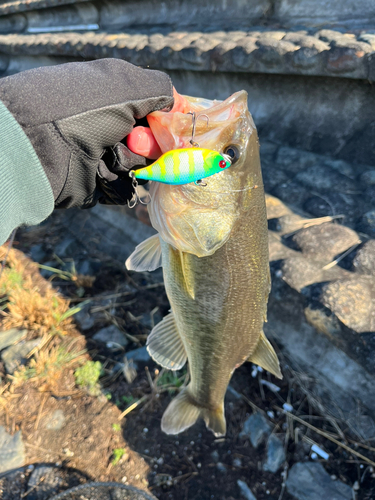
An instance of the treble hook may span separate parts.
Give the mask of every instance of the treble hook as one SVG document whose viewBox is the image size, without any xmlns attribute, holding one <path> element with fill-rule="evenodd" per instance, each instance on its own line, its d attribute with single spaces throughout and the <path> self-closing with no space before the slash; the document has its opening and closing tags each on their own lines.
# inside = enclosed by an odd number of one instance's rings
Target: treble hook
<svg viewBox="0 0 375 500">
<path fill-rule="evenodd" d="M 194 141 L 196 128 L 196 123 L 199 118 L 204 117 L 207 119 L 207 127 L 209 122 L 209 117 L 205 114 L 198 114 L 197 116 L 195 112 L 189 112 L 186 114 L 191 114 L 192 116 L 192 133 L 191 140 L 189 141 L 192 146 L 195 147 L 200 147 L 199 144 Z"/>
<path fill-rule="evenodd" d="M 134 192 L 132 198 L 127 203 L 129 208 L 133 208 L 139 203 L 143 205 L 148 205 L 151 200 L 151 196 L 148 192 L 148 195 L 145 200 L 142 200 L 139 194 L 138 189 L 138 182 L 135 176 L 135 175 L 134 171 L 130 171 L 129 176 L 132 180 L 132 185 Z"/>
</svg>

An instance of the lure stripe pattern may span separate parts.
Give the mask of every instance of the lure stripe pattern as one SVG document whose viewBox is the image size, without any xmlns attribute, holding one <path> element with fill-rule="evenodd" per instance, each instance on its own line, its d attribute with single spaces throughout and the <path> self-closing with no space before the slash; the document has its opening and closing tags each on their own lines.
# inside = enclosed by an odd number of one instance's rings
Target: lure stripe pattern
<svg viewBox="0 0 375 500">
<path fill-rule="evenodd" d="M 150 180 L 174 185 L 187 184 L 215 174 L 229 167 L 231 163 L 223 158 L 218 152 L 201 148 L 185 148 L 170 151 L 162 155 L 159 159 L 149 166 L 135 171 L 134 172 L 135 177 L 139 179 Z M 225 164 L 223 167 L 223 160 Z"/>
</svg>

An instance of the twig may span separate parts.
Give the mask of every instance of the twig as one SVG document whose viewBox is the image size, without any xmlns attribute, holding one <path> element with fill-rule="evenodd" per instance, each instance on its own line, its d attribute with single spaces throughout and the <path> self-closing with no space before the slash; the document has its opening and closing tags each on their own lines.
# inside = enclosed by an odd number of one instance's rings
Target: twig
<svg viewBox="0 0 375 500">
<path fill-rule="evenodd" d="M 283 409 L 277 406 L 274 406 L 275 409 L 284 413 L 291 417 L 293 419 L 304 425 L 315 432 L 325 437 L 339 446 L 350 452 L 352 454 L 358 457 L 375 467 L 375 463 L 368 458 L 332 437 L 330 435 L 323 431 L 306 422 L 302 419 Z"/>
<path fill-rule="evenodd" d="M 150 397 L 148 396 L 150 395 L 144 395 L 143 397 L 131 405 L 126 409 L 124 411 L 118 418 L 118 420 L 121 420 L 128 414 L 141 404 Z"/>
<path fill-rule="evenodd" d="M 41 403 L 38 414 L 34 427 L 34 430 L 37 430 L 38 428 L 38 427 L 42 413 L 43 408 L 48 398 L 48 396 L 46 397 L 44 397 Z"/>
</svg>

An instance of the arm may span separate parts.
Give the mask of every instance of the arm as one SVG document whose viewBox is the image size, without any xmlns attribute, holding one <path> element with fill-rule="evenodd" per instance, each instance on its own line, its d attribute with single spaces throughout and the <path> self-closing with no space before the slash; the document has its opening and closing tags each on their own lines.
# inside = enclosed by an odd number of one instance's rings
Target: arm
<svg viewBox="0 0 375 500">
<path fill-rule="evenodd" d="M 104 59 L 87 63 L 72 63 L 26 71 L 0 80 L 0 173 L 1 177 L 0 196 L 0 244 L 4 241 L 12 230 L 22 224 L 35 224 L 47 217 L 53 209 L 74 207 L 87 208 L 94 206 L 97 202 L 123 204 L 133 195 L 128 170 L 147 164 L 145 158 L 132 152 L 121 142 L 132 130 L 135 122 L 155 110 L 164 109 L 169 110 L 173 105 L 173 90 L 169 77 L 161 72 L 141 69 L 119 59 Z"/>
</svg>

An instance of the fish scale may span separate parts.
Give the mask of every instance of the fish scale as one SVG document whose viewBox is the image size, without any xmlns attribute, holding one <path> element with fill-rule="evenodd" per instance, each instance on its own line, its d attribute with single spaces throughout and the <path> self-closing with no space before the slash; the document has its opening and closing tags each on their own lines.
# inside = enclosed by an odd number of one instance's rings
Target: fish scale
<svg viewBox="0 0 375 500">
<path fill-rule="evenodd" d="M 156 161 L 147 167 L 133 171 L 136 178 L 151 181 L 155 181 L 167 184 L 177 185 L 186 184 L 200 180 L 215 174 L 226 169 L 231 165 L 230 161 L 217 152 L 212 150 L 201 148 L 184 148 L 170 151 L 164 154 Z"/>
</svg>

